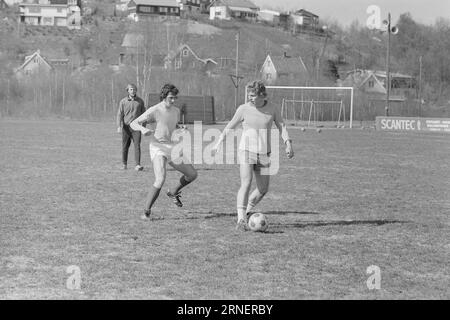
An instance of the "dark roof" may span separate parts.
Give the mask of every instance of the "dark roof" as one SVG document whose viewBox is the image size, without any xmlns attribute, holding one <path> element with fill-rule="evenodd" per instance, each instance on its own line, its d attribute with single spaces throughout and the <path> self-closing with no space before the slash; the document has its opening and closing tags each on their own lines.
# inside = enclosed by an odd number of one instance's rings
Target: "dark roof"
<svg viewBox="0 0 450 320">
<path fill-rule="evenodd" d="M 307 72 L 306 66 L 304 64 L 301 58 L 302 57 L 289 57 L 291 58 L 283 57 L 270 57 L 275 68 L 278 74 L 279 73 L 303 73 Z"/>
<path fill-rule="evenodd" d="M 313 13 L 303 9 L 301 9 L 297 11 L 296 10 L 295 14 L 300 15 L 304 15 L 318 17 L 318 15 L 314 14 Z"/>
<path fill-rule="evenodd" d="M 66 5 L 68 4 L 68 0 L 50 0 L 50 4 L 57 5 Z"/>
</svg>

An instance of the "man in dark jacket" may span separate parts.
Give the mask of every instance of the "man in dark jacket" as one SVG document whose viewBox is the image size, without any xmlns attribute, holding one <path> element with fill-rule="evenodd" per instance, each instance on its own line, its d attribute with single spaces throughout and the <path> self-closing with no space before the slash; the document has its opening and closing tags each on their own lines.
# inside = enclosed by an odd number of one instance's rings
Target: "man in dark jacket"
<svg viewBox="0 0 450 320">
<path fill-rule="evenodd" d="M 136 172 L 144 170 L 140 163 L 141 153 L 140 145 L 141 139 L 141 132 L 133 130 L 129 125 L 134 120 L 146 111 L 145 109 L 144 102 L 141 98 L 137 96 L 137 87 L 133 84 L 128 84 L 126 88 L 128 96 L 122 99 L 119 104 L 119 108 L 117 114 L 117 132 L 122 134 L 122 157 L 123 169 L 127 169 L 128 152 L 132 139 L 134 146 L 134 153 L 136 166 L 135 167 Z"/>
</svg>

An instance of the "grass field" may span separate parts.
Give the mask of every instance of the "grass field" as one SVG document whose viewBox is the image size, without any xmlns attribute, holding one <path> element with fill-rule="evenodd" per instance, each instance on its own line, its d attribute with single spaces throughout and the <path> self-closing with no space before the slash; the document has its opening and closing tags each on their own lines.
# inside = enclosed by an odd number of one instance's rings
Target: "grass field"
<svg viewBox="0 0 450 320">
<path fill-rule="evenodd" d="M 267 214 L 270 225 L 267 233 L 235 232 L 235 199 L 239 184 L 238 165 L 195 165 L 199 170 L 198 180 L 183 191 L 184 208 L 178 209 L 162 194 L 153 210 L 162 219 L 149 222 L 139 220 L 147 189 L 154 180 L 148 152 L 148 139 L 142 141 L 144 172 L 120 169 L 120 137 L 113 123 L 89 122 L 0 120 L 0 299 L 426 299 L 449 299 L 450 270 L 448 266 L 450 254 L 450 134 L 393 133 L 356 129 L 324 129 L 320 134 L 313 130 L 290 130 L 296 154 L 292 160 L 282 159 L 279 173 L 271 179 L 271 190 L 256 209 Z M 67 287 L 68 266 L 79 266 L 82 288 L 73 291 Z M 370 275 L 366 271 L 373 264 L 381 270 L 381 289 L 369 290 L 366 283 Z M 165 186 L 173 185 L 180 175 L 169 170 Z M 133 165 L 133 146 L 129 157 Z"/>
</svg>

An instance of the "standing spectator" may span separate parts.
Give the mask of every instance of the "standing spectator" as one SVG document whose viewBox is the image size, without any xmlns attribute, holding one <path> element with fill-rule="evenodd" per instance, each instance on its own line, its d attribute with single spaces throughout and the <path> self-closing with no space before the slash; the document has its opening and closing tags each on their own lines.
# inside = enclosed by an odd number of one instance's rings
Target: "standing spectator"
<svg viewBox="0 0 450 320">
<path fill-rule="evenodd" d="M 135 170 L 138 171 L 144 170 L 140 163 L 141 153 L 140 142 L 141 144 L 141 132 L 133 130 L 130 126 L 130 123 L 145 112 L 144 100 L 137 96 L 137 87 L 133 84 L 128 84 L 126 88 L 128 96 L 122 99 L 119 104 L 119 108 L 117 114 L 117 132 L 122 134 L 122 157 L 123 169 L 127 169 L 128 152 L 132 139 L 134 144 Z"/>
</svg>

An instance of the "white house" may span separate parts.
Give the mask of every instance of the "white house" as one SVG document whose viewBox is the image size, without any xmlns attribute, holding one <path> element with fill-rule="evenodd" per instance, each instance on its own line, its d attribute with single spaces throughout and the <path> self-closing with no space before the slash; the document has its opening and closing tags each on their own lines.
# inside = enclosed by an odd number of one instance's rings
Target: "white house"
<svg viewBox="0 0 450 320">
<path fill-rule="evenodd" d="M 214 0 L 210 5 L 210 20 L 218 19 L 223 20 L 240 19 L 257 21 L 256 20 L 258 13 L 259 8 L 255 4 L 248 0 Z"/>
<path fill-rule="evenodd" d="M 303 9 L 300 9 L 290 15 L 295 27 L 298 29 L 318 29 L 319 23 L 319 16 L 313 13 Z"/>
<path fill-rule="evenodd" d="M 119 1 L 115 6 L 117 11 L 126 12 L 128 9 L 128 3 L 132 0 L 119 0 Z"/>
<path fill-rule="evenodd" d="M 281 57 L 271 56 L 268 54 L 260 70 L 261 74 L 261 79 L 267 83 L 271 85 L 284 80 L 285 84 L 296 81 L 295 82 L 303 85 L 307 85 L 309 78 L 309 74 L 305 64 L 300 56 L 296 57 L 290 57 L 285 54 Z"/>
<path fill-rule="evenodd" d="M 19 4 L 19 22 L 32 25 L 49 26 L 64 26 L 69 28 L 80 29 L 81 27 L 81 16 L 79 7 L 76 0 L 38 0 L 34 1 L 23 2 Z"/>
<path fill-rule="evenodd" d="M 170 20 L 176 20 L 180 18 L 180 7 L 179 3 L 175 0 L 131 0 L 128 4 L 128 17 L 136 21 L 139 21 L 145 19 L 160 21 L 169 19 Z"/>
<path fill-rule="evenodd" d="M 279 22 L 280 12 L 275 11 L 266 9 L 263 9 L 258 12 L 258 16 L 257 20 L 260 21 L 264 21 L 264 22 L 277 24 Z"/>
<path fill-rule="evenodd" d="M 58 69 L 69 68 L 69 59 L 66 58 L 62 59 L 51 59 L 44 57 L 41 53 L 39 49 L 33 53 L 25 57 L 23 64 L 14 70 L 16 77 L 20 80 L 29 79 L 32 75 L 40 77 L 47 75 L 51 72 Z"/>
</svg>

